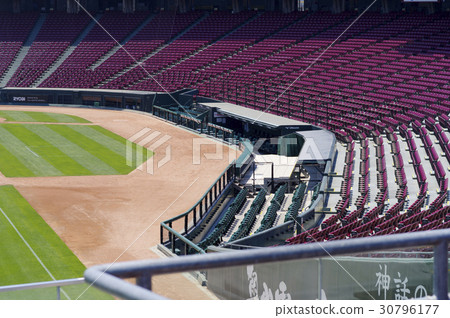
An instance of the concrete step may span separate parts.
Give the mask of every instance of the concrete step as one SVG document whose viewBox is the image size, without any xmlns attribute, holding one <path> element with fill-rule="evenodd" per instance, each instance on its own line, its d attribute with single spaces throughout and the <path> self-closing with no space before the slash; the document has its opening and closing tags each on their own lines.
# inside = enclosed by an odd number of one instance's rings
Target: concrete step
<svg viewBox="0 0 450 318">
<path fill-rule="evenodd" d="M 205 14 L 196 21 L 190 26 L 182 32 L 170 40 L 165 44 L 161 46 L 140 60 L 126 68 L 120 71 L 116 74 L 95 86 L 94 88 L 102 88 L 103 85 L 105 85 L 114 80 L 120 76 L 133 69 L 136 67 L 140 67 L 144 63 L 153 56 L 157 54 L 162 50 L 168 46 L 193 28 L 194 27 L 206 18 L 209 14 Z"/>
<path fill-rule="evenodd" d="M 32 84 L 32 87 L 39 87 L 61 64 L 71 55 L 78 45 L 86 36 L 92 29 L 96 24 L 96 23 L 93 19 L 78 37 L 58 58 L 39 78 Z M 98 14 L 94 19 L 98 21 L 101 18 L 102 14 Z"/>
<path fill-rule="evenodd" d="M 30 48 L 41 28 L 46 19 L 47 14 L 42 13 L 39 17 L 33 29 L 30 33 L 24 44 L 7 70 L 0 79 L 0 87 L 5 87 L 13 76 L 14 74 L 20 66 L 23 60 L 27 55 Z"/>
<path fill-rule="evenodd" d="M 91 65 L 89 69 L 94 70 L 112 56 L 118 51 L 123 48 L 124 45 L 129 41 L 137 34 L 153 19 L 155 15 L 151 15 L 137 28 L 124 39 L 123 41 L 116 45 L 103 56 Z"/>
</svg>

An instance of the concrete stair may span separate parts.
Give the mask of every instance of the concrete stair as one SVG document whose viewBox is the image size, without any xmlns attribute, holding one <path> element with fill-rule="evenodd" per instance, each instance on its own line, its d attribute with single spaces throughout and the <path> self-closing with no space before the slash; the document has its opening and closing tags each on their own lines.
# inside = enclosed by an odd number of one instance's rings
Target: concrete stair
<svg viewBox="0 0 450 318">
<path fill-rule="evenodd" d="M 30 47 L 34 41 L 46 19 L 47 14 L 41 13 L 34 27 L 24 44 L 7 70 L 0 79 L 0 87 L 5 87 L 13 76 L 14 74 L 20 66 L 23 60 L 29 52 Z"/>
<path fill-rule="evenodd" d="M 186 29 L 182 32 L 173 38 L 168 42 L 155 50 L 140 60 L 127 67 L 111 77 L 93 87 L 96 88 L 100 88 L 104 85 L 114 80 L 120 76 L 133 69 L 136 67 L 139 67 L 149 59 L 153 56 L 157 54 L 172 43 L 189 31 L 199 23 L 205 19 L 209 14 L 205 14 Z"/>
<path fill-rule="evenodd" d="M 218 42 L 222 40 L 228 36 L 241 28 L 261 15 L 259 12 L 258 14 L 257 14 L 246 21 L 239 26 L 222 36 L 216 39 L 212 42 L 209 44 L 202 47 L 188 55 L 187 55 L 180 59 L 168 65 L 154 74 L 149 75 L 127 86 L 126 88 L 130 87 L 144 81 L 146 81 L 150 79 L 155 75 L 160 74 L 183 62 L 183 61 L 187 60 L 206 49 Z"/>
<path fill-rule="evenodd" d="M 41 76 L 40 75 L 32 85 L 32 87 L 38 87 L 65 61 L 73 52 L 81 41 L 83 40 L 96 24 L 96 23 L 93 19 L 78 37 L 58 58 Z M 102 14 L 98 14 L 94 19 L 98 21 L 101 17 Z"/>
<path fill-rule="evenodd" d="M 94 70 L 109 58 L 115 54 L 118 51 L 130 40 L 144 28 L 155 16 L 156 15 L 151 15 L 137 28 L 131 33 L 122 41 L 118 44 L 116 45 L 108 52 L 98 60 L 92 65 L 90 67 L 91 70 Z"/>
</svg>

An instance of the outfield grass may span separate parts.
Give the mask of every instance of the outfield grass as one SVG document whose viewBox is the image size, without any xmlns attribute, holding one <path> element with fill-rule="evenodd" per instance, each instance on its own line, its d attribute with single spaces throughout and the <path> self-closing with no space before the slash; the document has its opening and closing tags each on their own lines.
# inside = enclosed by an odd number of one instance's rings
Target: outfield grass
<svg viewBox="0 0 450 318">
<path fill-rule="evenodd" d="M 85 267 L 58 236 L 36 212 L 13 186 L 0 186 L 0 285 L 19 284 L 53 280 L 52 275 L 56 280 L 82 277 Z M 46 288 L 33 290 L 19 291 L 7 293 L 0 293 L 0 299 L 56 299 L 56 288 Z M 63 300 L 67 294 L 71 300 L 78 298 L 88 285 L 75 285 L 63 287 L 64 293 L 60 293 Z M 94 288 L 89 288 L 79 299 L 112 299 L 110 296 Z"/>
<path fill-rule="evenodd" d="M 76 116 L 56 113 L 45 112 L 23 111 L 0 110 L 0 118 L 6 119 L 6 121 L 15 122 L 33 122 L 56 123 L 90 123 L 90 121 Z"/>
<path fill-rule="evenodd" d="M 0 127 L 0 171 L 7 177 L 63 176 L 100 175 L 128 174 L 154 154 L 150 151 L 132 142 L 129 150 L 133 155 L 132 163 L 127 163 L 127 140 L 99 126 L 84 125 L 44 124 L 16 124 L 2 123 Z M 140 160 L 136 160 L 136 154 L 142 153 Z"/>
</svg>

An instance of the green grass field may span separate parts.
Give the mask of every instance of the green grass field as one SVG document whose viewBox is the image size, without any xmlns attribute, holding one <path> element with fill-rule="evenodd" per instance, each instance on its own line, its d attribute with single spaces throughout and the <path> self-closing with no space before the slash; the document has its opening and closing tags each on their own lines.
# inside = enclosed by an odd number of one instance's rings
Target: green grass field
<svg viewBox="0 0 450 318">
<path fill-rule="evenodd" d="M 128 174 L 154 154 L 150 151 L 128 141 L 117 135 L 80 117 L 52 113 L 11 111 L 0 111 L 0 118 L 6 119 L 0 123 L 0 171 L 7 177 L 70 176 Z M 82 277 L 85 267 L 58 236 L 13 186 L 0 186 L 0 286 L 66 279 Z M 84 284 L 63 287 L 61 293 L 62 299 L 113 299 L 108 295 Z M 56 299 L 56 287 L 49 288 L 0 293 L 0 299 Z M 127 157 L 131 155 L 131 162 L 127 162 Z"/>
<path fill-rule="evenodd" d="M 46 281 L 83 277 L 85 267 L 51 228 L 46 223 L 13 186 L 0 186 L 0 193 L 0 285 L 7 285 Z M 0 299 L 56 299 L 56 288 L 39 289 L 4 293 L 0 293 Z M 75 299 L 79 297 L 88 285 L 63 286 L 62 300 L 66 298 Z M 79 299 L 112 299 L 110 296 L 94 288 L 89 288 Z"/>
<path fill-rule="evenodd" d="M 4 123 L 0 125 L 0 171 L 7 177 L 63 176 L 98 175 L 104 175 L 127 174 L 134 170 L 138 164 L 144 162 L 154 154 L 152 152 L 131 142 L 129 151 L 134 159 L 131 163 L 127 164 L 127 143 L 125 139 L 99 126 L 87 125 L 41 124 L 26 124 Z M 142 154 L 141 160 L 136 160 L 136 154 Z"/>
<path fill-rule="evenodd" d="M 34 122 L 57 123 L 90 123 L 88 120 L 75 116 L 63 114 L 55 113 L 42 112 L 24 111 L 0 110 L 0 118 L 3 118 L 10 122 Z"/>
</svg>

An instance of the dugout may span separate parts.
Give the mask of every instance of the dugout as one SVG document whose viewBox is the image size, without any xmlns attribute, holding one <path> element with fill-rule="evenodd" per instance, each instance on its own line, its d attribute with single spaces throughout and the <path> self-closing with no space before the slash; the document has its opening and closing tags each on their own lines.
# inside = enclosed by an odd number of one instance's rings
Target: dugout
<svg viewBox="0 0 450 318">
<path fill-rule="evenodd" d="M 297 131 L 302 131 L 319 129 L 312 125 L 288 118 L 277 116 L 270 113 L 252 109 L 225 102 L 199 102 L 200 105 L 211 109 L 209 120 L 211 123 L 234 130 L 236 133 L 245 138 L 253 137 L 254 138 L 272 138 L 287 135 Z"/>
</svg>

